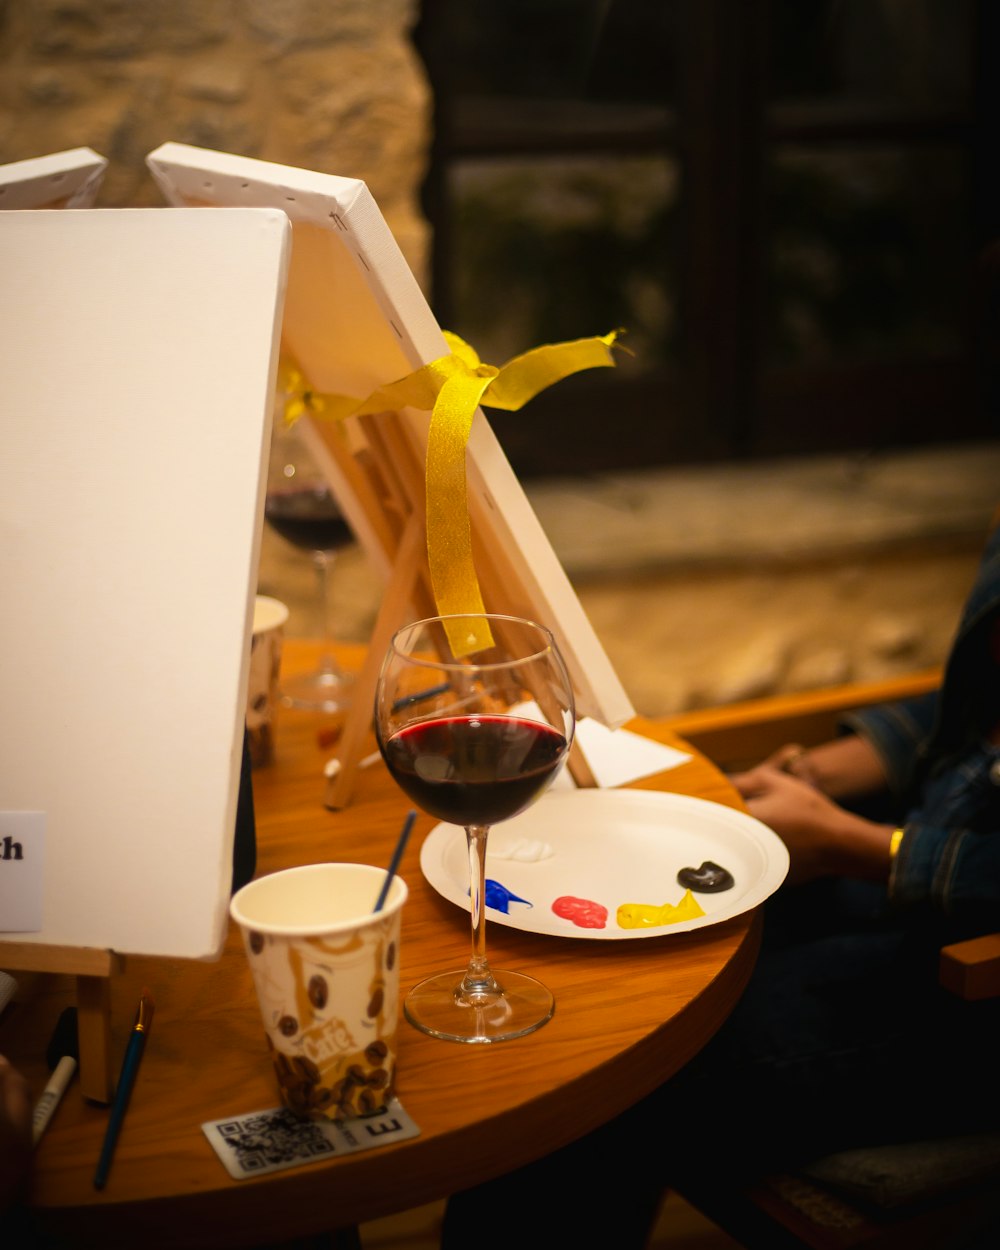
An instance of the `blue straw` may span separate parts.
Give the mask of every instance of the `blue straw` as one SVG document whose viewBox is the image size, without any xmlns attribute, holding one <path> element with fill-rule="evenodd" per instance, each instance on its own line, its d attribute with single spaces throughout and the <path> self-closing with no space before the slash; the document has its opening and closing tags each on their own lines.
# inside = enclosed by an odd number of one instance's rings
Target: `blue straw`
<svg viewBox="0 0 1000 1250">
<path fill-rule="evenodd" d="M 416 811 L 411 809 L 408 813 L 393 853 L 383 885 L 374 908 L 375 913 L 380 911 L 383 907 L 393 879 L 396 873 L 409 836 L 416 818 Z"/>
<path fill-rule="evenodd" d="M 447 692 L 450 688 L 450 682 L 444 682 L 423 690 L 398 698 L 392 703 L 392 710 L 397 711 Z"/>
</svg>

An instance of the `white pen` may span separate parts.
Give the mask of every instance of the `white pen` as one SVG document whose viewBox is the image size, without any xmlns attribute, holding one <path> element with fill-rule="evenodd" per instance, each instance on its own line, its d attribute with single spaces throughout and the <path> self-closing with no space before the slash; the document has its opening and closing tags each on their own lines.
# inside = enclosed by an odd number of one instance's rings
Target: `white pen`
<svg viewBox="0 0 1000 1250">
<path fill-rule="evenodd" d="M 33 1145 L 37 1145 L 48 1125 L 65 1091 L 77 1068 L 76 1058 L 66 1054 L 59 1061 L 50 1079 L 38 1100 L 33 1112 Z"/>
<path fill-rule="evenodd" d="M 324 768 L 324 773 L 326 777 L 331 778 L 337 775 L 341 768 L 341 763 L 338 758 L 334 757 L 328 760 Z M 371 766 L 378 762 L 381 758 L 381 752 L 375 751 L 359 760 L 357 766 L 360 770 Z"/>
</svg>

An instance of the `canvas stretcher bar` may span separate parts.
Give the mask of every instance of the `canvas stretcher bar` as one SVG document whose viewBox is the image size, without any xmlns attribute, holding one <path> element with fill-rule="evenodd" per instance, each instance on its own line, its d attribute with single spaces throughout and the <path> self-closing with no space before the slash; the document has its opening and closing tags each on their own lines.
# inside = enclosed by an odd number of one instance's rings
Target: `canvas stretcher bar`
<svg viewBox="0 0 1000 1250">
<path fill-rule="evenodd" d="M 61 152 L 0 165 L 0 209 L 16 210 L 35 209 L 84 208 L 93 206 L 108 163 L 106 159 L 86 146 Z"/>
</svg>

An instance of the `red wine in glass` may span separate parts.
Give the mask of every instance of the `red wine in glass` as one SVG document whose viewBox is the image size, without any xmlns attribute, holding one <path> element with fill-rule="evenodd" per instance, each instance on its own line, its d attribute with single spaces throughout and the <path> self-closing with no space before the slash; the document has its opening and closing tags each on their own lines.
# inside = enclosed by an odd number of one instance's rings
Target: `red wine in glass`
<svg viewBox="0 0 1000 1250">
<path fill-rule="evenodd" d="M 324 483 L 316 485 L 269 491 L 265 498 L 265 518 L 277 534 L 301 550 L 312 552 L 336 550 L 350 544 L 353 537 L 351 530 L 329 488 Z"/>
<path fill-rule="evenodd" d="M 486 848 L 490 828 L 524 812 L 550 786 L 569 755 L 575 731 L 575 703 L 571 679 L 551 631 L 533 621 L 505 614 L 475 613 L 431 617 L 399 628 L 388 644 L 376 685 L 374 726 L 380 753 L 399 788 L 424 811 L 448 824 L 464 827 L 469 878 L 470 952 L 466 967 L 425 977 L 405 996 L 404 1013 L 410 1024 L 431 1036 L 479 1045 L 521 1037 L 544 1025 L 554 1011 L 553 993 L 537 979 L 517 970 L 493 971 L 486 951 Z"/>
<path fill-rule="evenodd" d="M 272 486 L 265 495 L 264 513 L 267 523 L 278 535 L 300 550 L 311 554 L 317 576 L 321 617 L 324 636 L 330 638 L 329 570 L 336 551 L 350 544 L 353 538 L 351 530 L 328 485 L 323 480 L 301 482 L 292 474 L 287 485 Z M 332 712 L 340 711 L 347 706 L 350 678 L 338 665 L 331 651 L 326 651 L 316 672 L 292 678 L 282 683 L 282 699 L 293 706 Z"/>
<path fill-rule="evenodd" d="M 546 724 L 512 717 L 452 716 L 410 724 L 389 738 L 383 749 L 384 760 L 398 786 L 425 811 L 443 821 L 461 825 L 491 825 L 519 814 L 547 787 L 562 763 L 568 749 L 566 737 Z"/>
</svg>

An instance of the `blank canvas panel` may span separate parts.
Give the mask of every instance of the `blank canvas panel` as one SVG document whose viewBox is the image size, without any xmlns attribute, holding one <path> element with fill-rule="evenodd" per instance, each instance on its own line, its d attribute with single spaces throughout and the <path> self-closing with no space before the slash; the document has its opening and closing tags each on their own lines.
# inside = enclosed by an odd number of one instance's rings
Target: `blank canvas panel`
<svg viewBox="0 0 1000 1250">
<path fill-rule="evenodd" d="M 57 208 L 84 208 L 92 205 L 96 199 L 107 165 L 107 160 L 89 148 L 81 147 L 40 157 L 0 165 L 0 209 Z"/>
<path fill-rule="evenodd" d="M 0 213 L 0 266 L 6 295 L 0 321 L 0 582 L 3 598 L 0 656 L 0 826 L 8 813 L 40 813 L 44 821 L 43 912 L 37 931 L 7 931 L 0 914 L 0 938 L 178 957 L 215 958 L 225 940 L 254 593 L 256 588 L 266 461 L 290 237 L 288 218 L 276 209 L 246 208 L 212 214 L 191 210 L 62 210 Z"/>
</svg>

